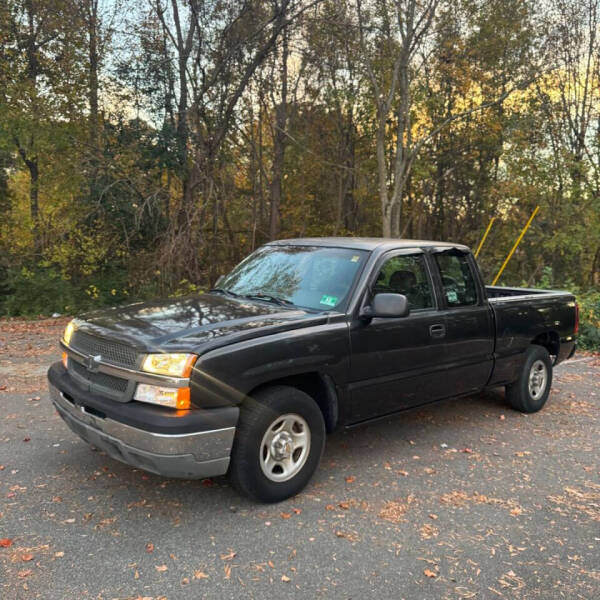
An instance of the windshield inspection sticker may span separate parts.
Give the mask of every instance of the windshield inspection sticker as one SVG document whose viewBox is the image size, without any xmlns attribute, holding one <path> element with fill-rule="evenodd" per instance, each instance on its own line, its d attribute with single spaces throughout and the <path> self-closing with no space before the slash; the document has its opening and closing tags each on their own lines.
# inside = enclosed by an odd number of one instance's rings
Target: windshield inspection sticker
<svg viewBox="0 0 600 600">
<path fill-rule="evenodd" d="M 354 255 L 353 257 L 352 255 L 351 262 L 358 262 L 360 257 L 359 255 Z"/>
<path fill-rule="evenodd" d="M 322 304 L 333 307 L 337 304 L 337 297 L 333 296 L 325 295 L 323 295 L 320 301 L 320 304 Z"/>
<path fill-rule="evenodd" d="M 456 291 L 447 291 L 447 298 L 449 302 L 456 302 L 458 299 Z"/>
</svg>

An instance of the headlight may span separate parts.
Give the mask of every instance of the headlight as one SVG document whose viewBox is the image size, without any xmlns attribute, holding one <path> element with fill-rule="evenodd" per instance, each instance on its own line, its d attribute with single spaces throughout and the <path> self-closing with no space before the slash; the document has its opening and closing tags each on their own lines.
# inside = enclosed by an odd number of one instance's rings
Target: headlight
<svg viewBox="0 0 600 600">
<path fill-rule="evenodd" d="M 196 354 L 151 354 L 147 355 L 142 365 L 142 370 L 147 372 L 177 377 L 189 377 L 193 366 L 197 358 Z"/>
<path fill-rule="evenodd" d="M 73 334 L 75 330 L 75 324 L 73 320 L 68 323 L 68 324 L 65 329 L 63 337 L 64 341 L 67 345 L 70 345 L 70 342 Z"/>
<path fill-rule="evenodd" d="M 180 388 L 170 388 L 144 384 L 138 384 L 134 395 L 134 399 L 143 402 L 165 406 L 178 409 L 189 409 L 191 404 L 190 401 L 190 387 Z"/>
</svg>

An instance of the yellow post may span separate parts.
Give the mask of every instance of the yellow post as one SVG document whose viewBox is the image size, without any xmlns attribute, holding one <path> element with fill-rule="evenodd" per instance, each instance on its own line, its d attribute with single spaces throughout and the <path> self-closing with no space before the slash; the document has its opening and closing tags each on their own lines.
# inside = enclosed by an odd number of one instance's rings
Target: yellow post
<svg viewBox="0 0 600 600">
<path fill-rule="evenodd" d="M 479 244 L 475 253 L 475 257 L 477 258 L 484 243 L 489 233 L 496 218 L 497 217 L 492 217 L 484 234 Z"/>
<path fill-rule="evenodd" d="M 491 285 L 494 286 L 500 277 L 519 244 L 532 222 L 540 207 L 538 205 L 533 212 L 525 226 L 516 241 L 493 281 Z"/>
</svg>

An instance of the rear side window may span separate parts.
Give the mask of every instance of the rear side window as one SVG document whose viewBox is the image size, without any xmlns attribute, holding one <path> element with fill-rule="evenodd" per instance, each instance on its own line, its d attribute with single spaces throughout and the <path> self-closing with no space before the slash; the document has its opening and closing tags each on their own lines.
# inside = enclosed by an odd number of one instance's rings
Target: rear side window
<svg viewBox="0 0 600 600">
<path fill-rule="evenodd" d="M 467 256 L 461 254 L 441 253 L 434 256 L 440 271 L 445 298 L 449 307 L 455 307 L 473 305 L 477 303 L 478 299 L 476 286 L 474 278 L 468 263 Z"/>
<path fill-rule="evenodd" d="M 425 309 L 434 307 L 432 292 L 425 266 L 423 254 L 416 255 L 401 255 L 392 257 L 384 263 L 373 286 L 373 293 L 398 293 L 406 296 L 411 310 Z"/>
</svg>

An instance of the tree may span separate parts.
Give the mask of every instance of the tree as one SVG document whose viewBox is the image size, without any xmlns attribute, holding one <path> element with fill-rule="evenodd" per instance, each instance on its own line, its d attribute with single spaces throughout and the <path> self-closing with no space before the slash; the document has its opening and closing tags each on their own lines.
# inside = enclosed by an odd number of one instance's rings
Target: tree
<svg viewBox="0 0 600 600">
<path fill-rule="evenodd" d="M 422 92 L 427 63 L 432 59 L 434 44 L 433 35 L 440 10 L 441 0 L 395 0 L 389 3 L 383 0 L 374 2 L 370 10 L 365 9 L 361 0 L 356 0 L 357 28 L 361 45 L 361 56 L 370 85 L 371 96 L 376 116 L 375 132 L 379 195 L 380 199 L 383 235 L 397 237 L 402 233 L 403 202 L 407 184 L 415 161 L 424 145 L 452 123 L 493 106 L 501 105 L 514 90 L 529 84 L 530 80 L 519 70 L 509 77 L 510 71 L 503 71 L 501 79 L 503 83 L 491 98 L 475 101 L 480 91 L 475 85 L 467 106 L 448 114 L 437 123 L 424 123 L 416 117 L 416 100 Z M 536 64 L 532 63 L 529 73 L 535 71 Z M 454 11 L 461 6 L 451 3 Z"/>
<path fill-rule="evenodd" d="M 0 74 L 0 97 L 2 129 L 13 144 L 28 172 L 30 181 L 29 188 L 30 219 L 35 253 L 39 255 L 44 247 L 40 226 L 40 195 L 41 189 L 40 154 L 49 152 L 53 140 L 47 136 L 49 122 L 70 116 L 81 107 L 76 94 L 80 88 L 79 67 L 79 37 L 76 26 L 71 28 L 75 11 L 69 0 L 54 1 L 44 0 L 15 0 L 2 9 L 3 36 L 7 41 L 3 46 Z"/>
</svg>

